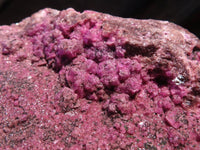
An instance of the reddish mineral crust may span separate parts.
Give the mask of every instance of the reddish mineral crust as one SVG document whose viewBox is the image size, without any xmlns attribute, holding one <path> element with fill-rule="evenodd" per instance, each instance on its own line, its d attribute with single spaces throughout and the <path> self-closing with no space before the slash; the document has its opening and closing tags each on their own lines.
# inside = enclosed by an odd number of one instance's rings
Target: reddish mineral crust
<svg viewBox="0 0 200 150">
<path fill-rule="evenodd" d="M 187 149 L 200 150 L 200 145 L 200 42 L 198 38 L 186 30 L 172 23 L 166 21 L 148 20 L 126 19 L 92 11 L 77 12 L 72 9 L 60 11 L 49 9 L 44 9 L 18 23 L 0 27 L 0 149 L 49 149 L 90 150 L 94 149 L 103 150 L 115 149 L 148 150 L 160 150 Z"/>
</svg>

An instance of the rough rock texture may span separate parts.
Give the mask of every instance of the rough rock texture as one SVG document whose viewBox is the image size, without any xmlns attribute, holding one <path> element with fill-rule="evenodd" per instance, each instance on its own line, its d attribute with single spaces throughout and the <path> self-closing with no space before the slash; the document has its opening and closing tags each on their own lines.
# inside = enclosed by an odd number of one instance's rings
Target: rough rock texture
<svg viewBox="0 0 200 150">
<path fill-rule="evenodd" d="M 88 150 L 95 149 L 136 149 L 143 150 L 200 149 L 200 47 L 199 39 L 181 27 L 166 21 L 147 20 L 125 19 L 91 11 L 80 13 L 70 9 L 59 11 L 51 9 L 44 9 L 18 23 L 0 27 L 0 149 L 84 149 Z"/>
</svg>

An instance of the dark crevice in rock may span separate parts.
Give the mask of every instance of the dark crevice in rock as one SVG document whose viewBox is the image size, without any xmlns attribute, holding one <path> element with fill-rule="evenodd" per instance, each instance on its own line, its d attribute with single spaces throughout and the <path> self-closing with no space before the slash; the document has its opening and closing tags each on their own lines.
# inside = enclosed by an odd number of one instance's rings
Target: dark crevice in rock
<svg viewBox="0 0 200 150">
<path fill-rule="evenodd" d="M 109 87 L 103 87 L 106 89 L 104 89 L 106 94 L 109 95 L 113 94 L 115 91 L 115 87 L 113 86 Z"/>
<path fill-rule="evenodd" d="M 162 86 L 167 86 L 168 84 L 168 79 L 167 78 L 162 76 L 163 75 L 157 75 L 159 76 L 155 77 L 154 81 L 156 81 L 154 82 L 158 84 L 157 85 L 161 87 Z"/>
<path fill-rule="evenodd" d="M 199 59 L 200 53 L 200 47 L 196 46 L 195 46 L 192 51 L 192 53 L 188 53 L 187 56 L 188 59 L 192 60 L 196 60 L 200 61 L 200 57 Z"/>
<path fill-rule="evenodd" d="M 130 95 L 130 100 L 135 100 L 136 99 L 136 95 L 140 92 L 138 92 L 132 95 Z"/>
<path fill-rule="evenodd" d="M 116 46 L 114 44 L 109 46 L 108 45 L 108 49 L 113 52 L 117 51 L 116 50 Z"/>
<path fill-rule="evenodd" d="M 196 96 L 200 96 L 200 85 L 193 87 L 192 90 L 192 94 Z"/>
<path fill-rule="evenodd" d="M 148 72 L 150 75 L 153 81 L 160 87 L 166 86 L 169 85 L 169 84 L 171 80 L 171 78 L 167 76 L 166 75 L 164 71 L 159 68 L 156 68 L 152 70 L 148 70 L 150 71 Z"/>
<path fill-rule="evenodd" d="M 128 43 L 126 43 L 122 46 L 126 51 L 125 55 L 126 57 L 130 57 L 139 55 L 149 57 L 153 56 L 153 55 L 157 50 L 158 48 L 153 45 L 149 45 L 145 47 L 138 45 L 131 44 L 127 42 Z"/>
<path fill-rule="evenodd" d="M 193 53 L 196 52 L 200 52 L 200 47 L 195 46 L 193 49 Z"/>
</svg>

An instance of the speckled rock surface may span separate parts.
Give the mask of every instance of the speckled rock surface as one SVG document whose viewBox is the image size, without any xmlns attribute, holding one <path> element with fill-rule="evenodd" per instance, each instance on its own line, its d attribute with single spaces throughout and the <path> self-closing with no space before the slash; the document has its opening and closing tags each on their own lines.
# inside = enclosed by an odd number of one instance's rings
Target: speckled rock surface
<svg viewBox="0 0 200 150">
<path fill-rule="evenodd" d="M 183 28 L 167 21 L 126 19 L 92 11 L 80 13 L 72 9 L 60 11 L 49 9 L 44 9 L 18 23 L 0 27 L 0 149 L 84 149 L 88 150 L 95 149 L 103 150 L 108 149 L 138 149 L 143 150 L 200 149 L 200 47 L 200 42 L 198 38 Z"/>
</svg>

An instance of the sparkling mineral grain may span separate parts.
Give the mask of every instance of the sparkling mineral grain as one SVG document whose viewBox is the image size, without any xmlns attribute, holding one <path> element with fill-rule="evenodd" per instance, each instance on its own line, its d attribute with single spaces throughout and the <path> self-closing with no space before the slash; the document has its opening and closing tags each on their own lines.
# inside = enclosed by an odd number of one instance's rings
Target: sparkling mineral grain
<svg viewBox="0 0 200 150">
<path fill-rule="evenodd" d="M 72 9 L 60 11 L 49 9 L 44 9 L 15 24 L 0 27 L 0 149 L 24 150 L 28 149 L 77 150 L 108 150 L 113 149 L 136 150 L 164 150 L 182 149 L 200 150 L 200 42 L 197 37 L 181 27 L 166 21 L 148 20 L 126 19 L 92 11 L 77 12 Z"/>
</svg>

